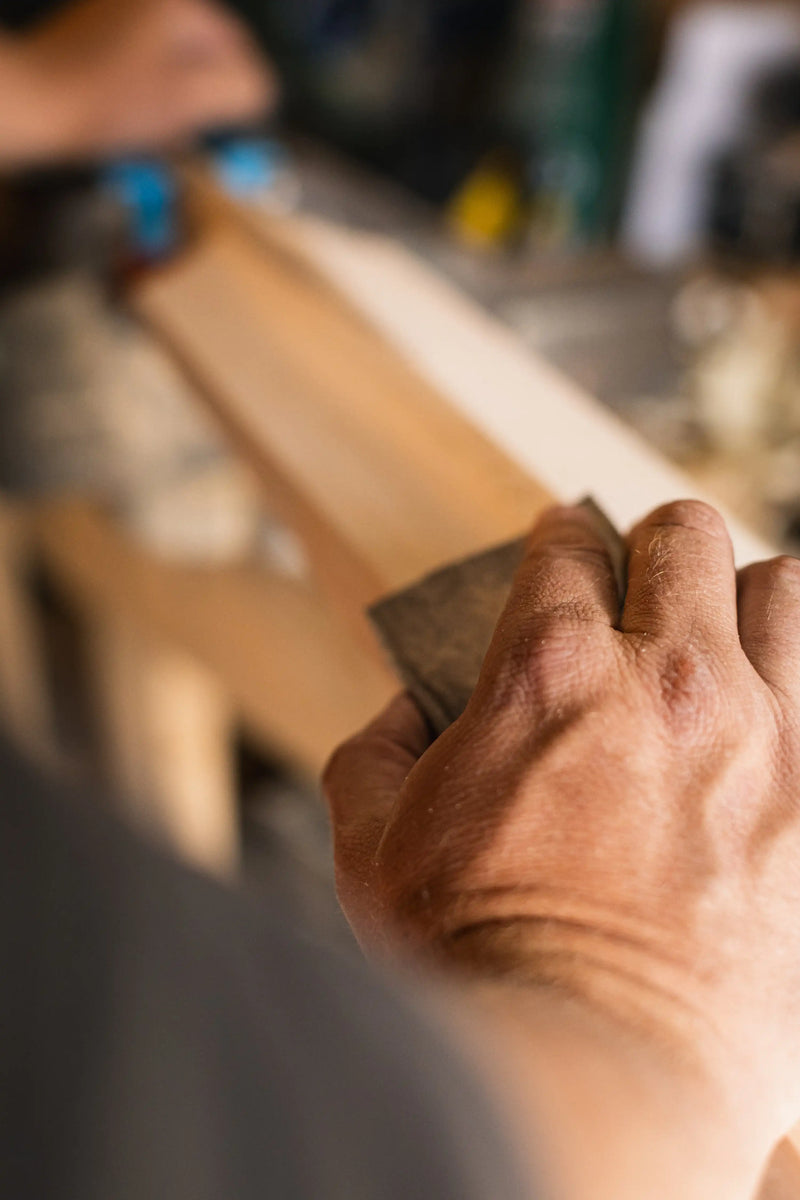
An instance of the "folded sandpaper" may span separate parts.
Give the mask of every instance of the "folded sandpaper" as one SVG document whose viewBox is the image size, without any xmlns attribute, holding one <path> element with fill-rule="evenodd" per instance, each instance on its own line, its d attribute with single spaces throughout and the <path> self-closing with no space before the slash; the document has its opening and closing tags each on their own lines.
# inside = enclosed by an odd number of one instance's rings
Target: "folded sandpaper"
<svg viewBox="0 0 800 1200">
<path fill-rule="evenodd" d="M 524 557 L 526 538 L 511 541 L 440 569 L 407 588 L 378 601 L 367 612 L 400 677 L 426 717 L 436 737 L 462 714 L 476 685 L 485 655 L 508 597 L 514 576 Z M 581 502 L 592 514 L 610 552 L 620 596 L 624 598 L 627 554 L 623 538 L 591 497 Z"/>
</svg>

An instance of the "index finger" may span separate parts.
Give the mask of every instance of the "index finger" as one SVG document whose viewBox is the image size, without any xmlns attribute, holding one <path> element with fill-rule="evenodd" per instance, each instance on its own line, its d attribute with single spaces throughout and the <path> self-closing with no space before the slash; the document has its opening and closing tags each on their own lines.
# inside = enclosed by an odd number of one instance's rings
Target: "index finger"
<svg viewBox="0 0 800 1200">
<path fill-rule="evenodd" d="M 589 656 L 582 654 L 588 636 L 597 644 L 611 647 L 621 608 L 614 547 L 610 544 L 609 526 L 585 506 L 557 507 L 544 513 L 529 537 L 526 556 L 517 573 L 504 613 L 501 617 L 484 664 L 482 679 L 484 685 L 518 670 L 524 674 L 542 660 L 541 651 L 556 643 L 566 649 L 566 659 L 554 673 L 553 684 L 568 684 L 574 673 L 571 668 L 577 666 L 576 655 L 581 657 L 581 668 L 585 670 Z M 541 672 L 535 671 L 531 698 L 535 702 L 538 692 L 545 690 Z"/>
</svg>

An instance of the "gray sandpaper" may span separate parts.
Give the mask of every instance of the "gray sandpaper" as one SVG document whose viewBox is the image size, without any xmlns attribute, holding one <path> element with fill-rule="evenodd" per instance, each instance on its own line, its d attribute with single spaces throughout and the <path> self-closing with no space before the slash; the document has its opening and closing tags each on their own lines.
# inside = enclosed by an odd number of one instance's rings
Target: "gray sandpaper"
<svg viewBox="0 0 800 1200">
<path fill-rule="evenodd" d="M 526 539 L 522 538 L 497 546 L 468 559 L 445 566 L 402 591 L 382 599 L 369 609 L 369 616 L 404 683 L 426 717 L 436 737 L 461 715 L 476 685 L 487 650 L 525 552 Z M 586 499 L 581 503 L 591 511 L 611 553 L 621 600 L 624 596 L 626 572 L 626 549 L 623 539 L 593 499 Z"/>
</svg>

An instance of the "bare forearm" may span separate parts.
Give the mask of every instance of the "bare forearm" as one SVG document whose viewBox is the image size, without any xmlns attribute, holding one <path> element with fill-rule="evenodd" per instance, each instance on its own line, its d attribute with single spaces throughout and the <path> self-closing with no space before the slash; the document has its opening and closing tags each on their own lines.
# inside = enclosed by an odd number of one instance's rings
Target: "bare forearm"
<svg viewBox="0 0 800 1200">
<path fill-rule="evenodd" d="M 110 154 L 172 146 L 208 125 L 247 121 L 264 112 L 275 97 L 275 81 L 245 32 L 226 7 L 203 0 L 83 0 L 70 4 L 25 37 L 0 36 L 0 170 L 46 161 L 90 160 Z"/>
<path fill-rule="evenodd" d="M 730 1088 L 708 1077 L 699 1066 L 685 1061 L 668 1045 L 653 1045 L 608 1017 L 586 1010 L 581 1004 L 543 989 L 527 989 L 498 983 L 476 986 L 454 1003 L 451 1015 L 495 1089 L 522 1152 L 530 1157 L 532 1178 L 559 1200 L 644 1200 L 752 1200 L 770 1149 L 770 1138 L 760 1126 L 758 1098 L 740 1093 L 732 1101 Z"/>
<path fill-rule="evenodd" d="M 31 53 L 27 42 L 4 32 L 0 37 L 0 170 L 12 169 L 45 160 L 57 154 L 71 140 L 74 111 L 73 97 L 68 94 L 53 97 L 50 84 Z"/>
</svg>

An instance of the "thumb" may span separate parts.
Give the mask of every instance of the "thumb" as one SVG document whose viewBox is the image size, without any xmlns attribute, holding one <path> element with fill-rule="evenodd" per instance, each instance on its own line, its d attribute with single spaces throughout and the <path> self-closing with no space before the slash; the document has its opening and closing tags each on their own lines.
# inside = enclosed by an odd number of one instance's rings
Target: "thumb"
<svg viewBox="0 0 800 1200">
<path fill-rule="evenodd" d="M 321 786 L 329 807 L 335 839 L 356 827 L 363 830 L 365 825 L 374 826 L 377 834 L 376 842 L 397 796 L 412 768 L 428 747 L 431 739 L 424 717 L 408 693 L 401 693 L 365 728 L 337 749 L 325 769 Z"/>
</svg>

